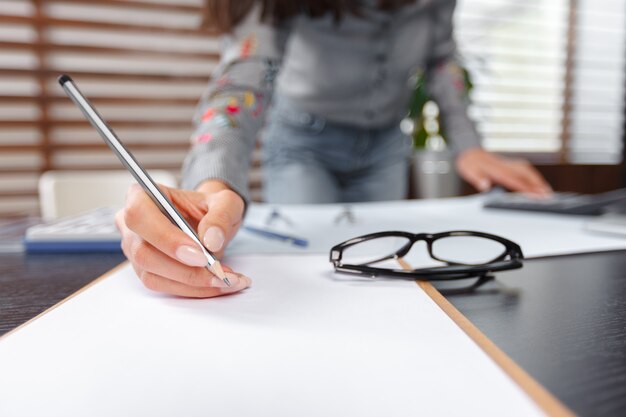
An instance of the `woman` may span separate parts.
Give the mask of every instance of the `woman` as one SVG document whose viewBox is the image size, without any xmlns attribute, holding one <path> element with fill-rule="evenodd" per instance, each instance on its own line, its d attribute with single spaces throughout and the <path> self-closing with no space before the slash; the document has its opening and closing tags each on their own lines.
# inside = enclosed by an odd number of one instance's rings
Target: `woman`
<svg viewBox="0 0 626 417">
<path fill-rule="evenodd" d="M 456 166 L 461 176 L 481 192 L 498 183 L 512 190 L 541 194 L 550 193 L 550 187 L 528 162 L 505 159 L 481 150 L 478 135 L 466 112 L 461 74 L 454 60 L 455 48 L 452 33 L 453 0 L 259 0 L 206 0 L 205 23 L 225 34 L 221 60 L 195 116 L 196 128 L 192 138 L 193 146 L 183 166 L 184 187 L 193 191 L 169 189 L 169 196 L 196 227 L 206 247 L 219 255 L 238 229 L 244 213 L 251 153 L 262 127 L 265 201 L 277 203 L 308 203 L 366 201 L 400 199 L 405 196 L 411 140 L 399 130 L 399 121 L 404 117 L 417 76 L 424 74 L 428 91 L 441 109 L 443 124 L 457 154 Z M 244 289 L 250 282 L 244 278 L 229 288 L 219 288 L 220 282 L 205 269 L 206 259 L 190 240 L 167 221 L 142 191 L 134 187 L 129 193 L 126 209 L 116 217 L 123 236 L 122 248 L 147 288 L 183 296 L 208 297 Z"/>
</svg>

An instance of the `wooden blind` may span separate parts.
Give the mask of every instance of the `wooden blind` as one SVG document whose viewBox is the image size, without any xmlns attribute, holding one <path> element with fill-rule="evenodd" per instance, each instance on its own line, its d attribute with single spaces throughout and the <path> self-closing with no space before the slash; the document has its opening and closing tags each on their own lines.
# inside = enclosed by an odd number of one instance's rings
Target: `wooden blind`
<svg viewBox="0 0 626 417">
<path fill-rule="evenodd" d="M 178 173 L 188 146 L 194 108 L 218 59 L 218 41 L 211 33 L 199 29 L 201 0 L 27 0 L 23 1 L 0 1 L 0 216 L 38 214 L 37 180 L 42 172 L 53 169 L 76 170 L 121 169 L 120 164 L 55 82 L 58 75 L 65 72 L 71 75 L 141 162 L 148 168 L 170 169 Z"/>
</svg>

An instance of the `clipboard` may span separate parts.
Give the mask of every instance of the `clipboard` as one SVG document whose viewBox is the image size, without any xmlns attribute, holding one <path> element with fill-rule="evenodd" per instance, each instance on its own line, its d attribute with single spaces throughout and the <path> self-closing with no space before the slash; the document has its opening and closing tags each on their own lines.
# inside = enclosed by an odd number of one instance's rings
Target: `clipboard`
<svg viewBox="0 0 626 417">
<path fill-rule="evenodd" d="M 442 296 L 436 288 L 427 282 L 417 281 L 416 283 L 433 302 L 490 358 L 541 410 L 549 416 L 571 416 L 576 415 L 571 411 L 535 380 L 501 350 L 467 318 Z M 110 277 L 128 266 L 128 262 L 124 262 L 101 276 L 63 300 L 21 325 L 0 337 L 0 342 L 17 333 L 58 308 L 69 301 L 84 293 L 89 289 L 105 281 Z"/>
</svg>

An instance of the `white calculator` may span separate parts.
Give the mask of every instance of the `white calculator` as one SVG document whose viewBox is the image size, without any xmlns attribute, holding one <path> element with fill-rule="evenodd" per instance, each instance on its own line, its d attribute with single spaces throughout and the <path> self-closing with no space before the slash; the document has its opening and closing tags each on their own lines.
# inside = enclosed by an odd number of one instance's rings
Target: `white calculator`
<svg viewBox="0 0 626 417">
<path fill-rule="evenodd" d="M 26 251 L 30 253 L 81 252 L 121 252 L 120 244 L 121 236 L 114 223 L 114 218 L 117 208 L 106 207 L 93 210 L 80 215 L 63 218 L 50 222 L 29 227 L 25 233 L 24 244 Z"/>
</svg>

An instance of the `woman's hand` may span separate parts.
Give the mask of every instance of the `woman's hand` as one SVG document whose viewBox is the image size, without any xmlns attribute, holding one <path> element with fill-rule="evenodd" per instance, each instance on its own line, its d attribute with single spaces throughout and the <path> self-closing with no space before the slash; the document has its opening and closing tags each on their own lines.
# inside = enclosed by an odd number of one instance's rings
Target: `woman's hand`
<svg viewBox="0 0 626 417">
<path fill-rule="evenodd" d="M 493 185 L 501 185 L 510 190 L 541 196 L 546 196 L 552 193 L 551 187 L 539 172 L 527 160 L 501 157 L 481 149 L 471 149 L 462 153 L 457 157 L 456 164 L 457 170 L 461 177 L 481 192 L 489 190 Z"/>
<path fill-rule="evenodd" d="M 225 268 L 231 284 L 230 288 L 206 268 L 207 260 L 196 243 L 166 218 L 139 185 L 134 185 L 128 191 L 125 208 L 116 214 L 116 224 L 122 235 L 122 250 L 132 264 L 138 276 L 146 287 L 153 290 L 180 296 L 201 298 L 218 296 L 237 292 L 251 285 L 250 279 Z M 244 203 L 241 197 L 219 181 L 207 181 L 195 191 L 182 190 L 159 186 L 165 195 L 170 199 L 192 227 L 198 231 L 198 235 L 208 249 L 220 258 L 228 241 L 233 238 L 241 222 L 244 209 Z"/>
</svg>

